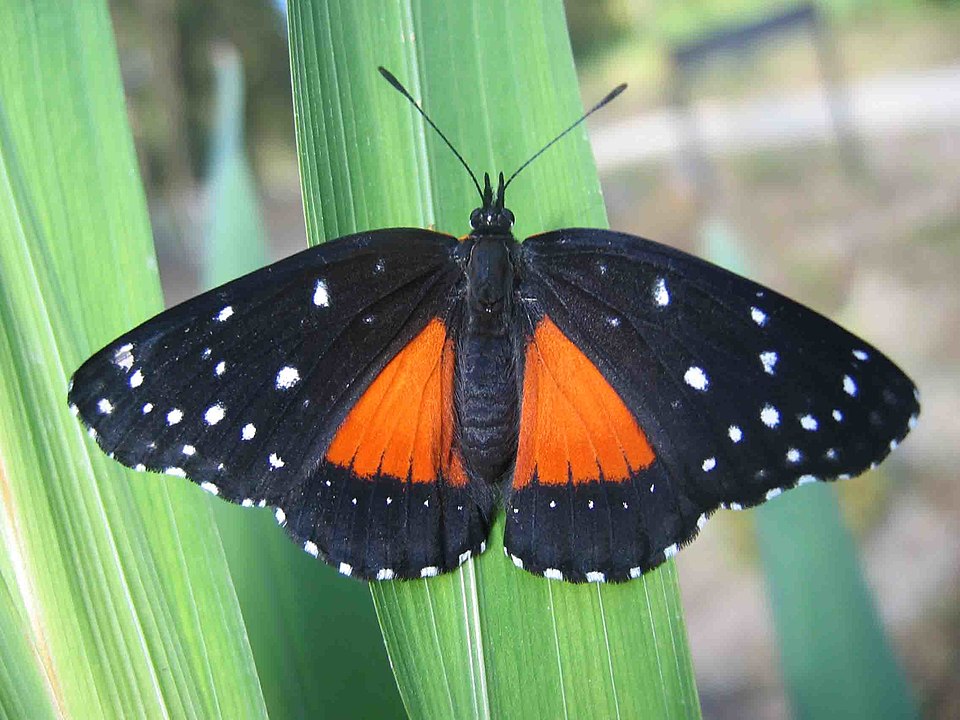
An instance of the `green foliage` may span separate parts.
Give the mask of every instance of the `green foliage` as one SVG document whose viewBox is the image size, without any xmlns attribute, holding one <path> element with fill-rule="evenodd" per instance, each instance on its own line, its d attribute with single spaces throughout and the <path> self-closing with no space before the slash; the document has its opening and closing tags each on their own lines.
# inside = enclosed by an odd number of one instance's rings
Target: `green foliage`
<svg viewBox="0 0 960 720">
<path fill-rule="evenodd" d="M 369 592 L 362 583 L 351 582 L 289 541 L 269 510 L 240 508 L 213 497 L 209 499 L 221 534 L 269 713 L 272 718 L 315 717 L 401 717 L 402 708 L 380 635 Z M 212 155 L 203 272 L 205 287 L 211 287 L 263 266 L 267 253 L 258 197 L 243 144 L 243 75 L 238 54 L 224 47 L 217 57 L 217 118 L 211 143 Z M 363 678 L 364 692 L 358 694 L 356 678 Z"/>
<path fill-rule="evenodd" d="M 186 484 L 128 472 L 99 452 L 66 407 L 67 378 L 86 355 L 161 307 L 148 223 L 125 114 L 118 67 L 106 5 L 99 1 L 33 0 L 0 4 L 0 501 L 0 573 L 5 583 L 0 605 L 0 630 L 8 640 L 0 648 L 0 694 L 5 712 L 18 717 L 264 717 L 265 711 L 251 655 L 218 536 L 200 492 Z"/>
<path fill-rule="evenodd" d="M 383 3 L 294 0 L 289 7 L 295 110 L 308 235 L 312 244 L 359 229 L 401 225 L 430 226 L 461 233 L 477 200 L 461 166 L 377 73 L 378 64 L 390 68 L 422 102 L 469 162 L 481 171 L 512 170 L 582 110 L 560 0 L 537 2 L 421 2 L 385 7 Z M 450 575 L 424 581 L 374 583 L 373 592 L 387 645 L 407 710 L 413 717 L 605 717 L 609 716 L 698 717 L 699 713 L 672 561 L 639 581 L 620 586 L 579 586 L 549 582 L 517 570 L 502 556 L 502 519 L 493 530 L 487 553 Z M 605 213 L 585 134 L 582 129 L 546 154 L 511 187 L 510 205 L 518 217 L 518 235 L 569 225 L 604 225 Z"/>
<path fill-rule="evenodd" d="M 755 510 L 757 538 L 774 616 L 784 680 L 793 717 L 802 720 L 837 717 L 906 719 L 919 717 L 905 679 L 888 641 L 860 569 L 855 546 L 839 512 L 835 488 L 819 484 L 798 489 Z M 746 273 L 748 262 L 737 249 L 736 239 L 724 224 L 715 220 L 705 227 L 704 242 L 707 257 L 736 272 Z"/>
</svg>

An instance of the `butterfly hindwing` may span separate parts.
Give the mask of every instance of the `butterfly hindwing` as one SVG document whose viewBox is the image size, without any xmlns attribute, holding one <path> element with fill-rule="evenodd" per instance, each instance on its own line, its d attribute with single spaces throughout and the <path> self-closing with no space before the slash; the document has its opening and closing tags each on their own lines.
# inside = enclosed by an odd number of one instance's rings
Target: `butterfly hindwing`
<svg viewBox="0 0 960 720">
<path fill-rule="evenodd" d="M 595 377 L 589 395 L 603 404 L 600 412 L 619 428 L 618 442 L 630 472 L 588 472 L 571 461 L 569 482 L 544 483 L 519 454 L 509 506 L 506 546 L 527 569 L 575 580 L 624 580 L 654 566 L 692 539 L 709 514 L 718 507 L 747 508 L 801 483 L 855 476 L 883 458 L 915 422 L 919 407 L 912 382 L 882 354 L 822 316 L 768 289 L 684 253 L 639 238 L 607 231 L 570 229 L 532 237 L 519 250 L 522 280 L 519 291 L 527 325 L 522 342 L 526 350 L 525 384 L 531 381 L 530 353 L 552 336 L 555 357 L 577 350 L 630 413 L 625 421 Z M 631 420 L 650 447 L 650 463 L 631 463 Z M 582 392 L 582 372 L 556 374 L 560 394 Z M 522 409 L 521 448 L 527 420 L 536 414 Z M 566 459 L 577 461 L 576 444 L 568 446 Z"/>
<path fill-rule="evenodd" d="M 455 238 L 419 229 L 394 229 L 349 236 L 304 252 L 211 291 L 167 311 L 121 337 L 88 360 L 73 377 L 69 401 L 103 449 L 127 466 L 185 476 L 233 503 L 276 506 L 278 519 L 309 552 L 324 556 L 343 571 L 362 576 L 410 576 L 432 566 L 445 569 L 485 539 L 488 512 L 471 503 L 458 485 L 455 448 L 441 434 L 452 399 L 441 376 L 450 363 L 453 342 L 444 320 L 454 310 L 463 273 Z M 425 400 L 415 409 L 407 408 L 393 438 L 349 428 L 358 411 L 396 395 L 389 387 L 401 387 L 406 400 L 420 392 Z"/>
</svg>

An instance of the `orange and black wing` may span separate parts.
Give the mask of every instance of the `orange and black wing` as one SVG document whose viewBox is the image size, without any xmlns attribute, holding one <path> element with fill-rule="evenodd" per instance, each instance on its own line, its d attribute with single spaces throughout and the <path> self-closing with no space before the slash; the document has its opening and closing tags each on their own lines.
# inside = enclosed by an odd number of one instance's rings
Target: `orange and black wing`
<svg viewBox="0 0 960 720">
<path fill-rule="evenodd" d="M 454 568 L 485 540 L 490 510 L 471 499 L 452 439 L 453 339 L 449 319 L 456 316 L 464 269 L 455 238 L 419 229 L 391 229 L 346 237 L 306 251 L 216 289 L 165 312 L 109 344 L 75 372 L 69 402 L 104 450 L 127 466 L 186 477 L 227 500 L 249 506 L 273 506 L 278 520 L 307 552 L 324 557 L 343 573 L 365 578 L 418 577 Z"/>
<path fill-rule="evenodd" d="M 568 229 L 529 238 L 518 252 L 523 323 L 518 344 L 524 362 L 518 456 L 507 502 L 506 548 L 516 564 L 534 573 L 575 581 L 623 581 L 656 567 L 693 538 L 715 509 L 751 507 L 802 483 L 855 476 L 879 461 L 904 438 L 920 412 L 915 389 L 909 379 L 879 351 L 816 313 L 768 289 L 684 253 L 636 237 L 600 230 Z"/>
</svg>

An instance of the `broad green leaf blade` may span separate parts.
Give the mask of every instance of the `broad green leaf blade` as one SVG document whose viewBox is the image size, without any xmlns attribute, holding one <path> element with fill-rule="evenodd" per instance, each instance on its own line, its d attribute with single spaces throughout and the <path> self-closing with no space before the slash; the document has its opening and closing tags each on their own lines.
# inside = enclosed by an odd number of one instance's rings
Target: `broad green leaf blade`
<svg viewBox="0 0 960 720">
<path fill-rule="evenodd" d="M 387 66 L 405 83 L 477 171 L 511 171 L 581 112 L 561 2 L 407 2 L 384 7 L 382 3 L 295 0 L 289 4 L 295 111 L 308 236 L 315 243 L 358 229 L 404 225 L 430 225 L 458 235 L 466 230 L 470 210 L 478 204 L 471 182 L 452 155 L 376 72 L 377 65 Z M 384 635 L 406 707 L 413 717 L 605 717 L 609 716 L 700 717 L 672 561 L 640 580 L 620 586 L 577 586 L 546 581 L 517 570 L 502 554 L 502 518 L 493 530 L 486 554 L 449 576 L 414 582 L 385 582 L 372 586 Z M 549 152 L 511 185 L 508 201 L 518 218 L 518 236 L 569 225 L 605 225 L 605 212 L 585 133 L 581 129 Z"/>
<path fill-rule="evenodd" d="M 856 548 L 840 514 L 835 487 L 816 485 L 795 490 L 755 510 L 757 536 L 777 632 L 782 670 L 793 717 L 802 720 L 837 717 L 858 718 L 912 718 L 919 717 L 904 676 L 883 629 L 859 565 Z M 749 262 L 738 250 L 735 236 L 726 225 L 715 219 L 705 226 L 704 241 L 707 257 L 742 275 L 749 272 Z"/>
<path fill-rule="evenodd" d="M 0 718 L 57 718 L 55 690 L 48 685 L 48 680 L 40 650 L 32 641 L 32 631 L 29 625 L 30 621 L 17 587 L 11 587 L 16 575 L 5 561 L 4 571 L 0 576 Z M 7 483 L 2 464 L 0 467 L 0 488 L 6 489 Z M 0 343 L 4 343 L 6 337 L 0 334 Z M 8 507 L 5 501 L 2 507 Z"/>
<path fill-rule="evenodd" d="M 204 289 L 209 289 L 264 266 L 267 260 L 265 233 L 253 174 L 244 147 L 243 115 L 244 97 L 243 72 L 238 52 L 231 46 L 223 46 L 215 52 L 216 119 L 212 141 L 212 150 L 208 176 L 207 223 L 203 247 L 202 279 Z"/>
<path fill-rule="evenodd" d="M 816 485 L 772 502 L 757 513 L 757 534 L 779 641 L 782 671 L 794 719 L 805 720 L 834 717 L 919 718 L 904 675 L 888 641 L 858 563 L 856 549 L 841 516 L 835 488 Z"/>
<path fill-rule="evenodd" d="M 42 659 L 44 700 L 64 717 L 263 717 L 265 713 L 256 674 L 217 533 L 201 492 L 186 483 L 125 471 L 98 450 L 66 407 L 67 377 L 89 353 L 160 308 L 160 293 L 148 224 L 124 108 L 116 56 L 106 4 L 101 1 L 0 3 L 0 465 L 3 477 L 0 570 L 27 635 L 30 657 L 17 657 L 18 643 L 0 647 L 3 665 Z"/>
<path fill-rule="evenodd" d="M 403 711 L 381 640 L 369 592 L 359 583 L 344 582 L 341 576 L 294 545 L 280 528 L 269 510 L 240 508 L 213 497 L 209 499 L 221 534 L 254 656 L 267 707 L 272 718 L 313 717 L 401 717 Z M 263 266 L 267 255 L 265 234 L 253 174 L 243 146 L 243 76 L 238 53 L 224 48 L 216 58 L 217 119 L 213 142 L 203 276 L 208 288 Z M 355 679 L 363 676 L 365 691 L 358 694 Z"/>
</svg>

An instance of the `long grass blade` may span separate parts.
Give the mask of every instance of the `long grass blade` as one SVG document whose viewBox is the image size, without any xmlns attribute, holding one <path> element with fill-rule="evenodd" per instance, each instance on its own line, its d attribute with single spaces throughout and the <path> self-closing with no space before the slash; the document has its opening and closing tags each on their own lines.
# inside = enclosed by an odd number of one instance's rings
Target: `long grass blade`
<svg viewBox="0 0 960 720">
<path fill-rule="evenodd" d="M 67 378 L 86 355 L 161 307 L 160 293 L 146 212 L 125 112 L 107 5 L 101 0 L 0 3 L 0 473 L 2 480 L 0 570 L 9 593 L 8 609 L 28 633 L 23 640 L 0 646 L 1 665 L 34 667 L 38 702 L 62 717 L 265 717 L 265 712 L 254 666 L 218 536 L 201 493 L 185 484 L 125 471 L 98 450 L 66 407 Z"/>
<path fill-rule="evenodd" d="M 313 244 L 357 229 L 428 224 L 459 235 L 477 200 L 470 180 L 458 162 L 375 70 L 381 64 L 396 73 L 477 171 L 511 171 L 582 112 L 561 3 L 557 0 L 538 2 L 336 2 L 332 0 L 294 0 L 288 4 L 298 143 L 309 239 Z M 518 570 L 502 555 L 502 520 L 494 527 L 486 554 L 448 576 L 416 582 L 386 582 L 373 585 L 373 593 L 391 660 L 408 712 L 415 717 L 699 717 L 673 562 L 639 580 L 620 586 L 579 586 L 549 582 Z M 516 214 L 518 236 L 569 225 L 605 225 L 605 211 L 585 132 L 579 129 L 533 164 L 510 188 L 509 204 Z"/>
<path fill-rule="evenodd" d="M 210 497 L 247 629 L 267 707 L 272 718 L 315 717 L 401 717 L 402 708 L 380 636 L 369 592 L 359 583 L 345 582 L 335 571 L 307 555 L 278 528 L 271 510 L 246 509 Z M 254 176 L 245 149 L 243 134 L 243 72 L 237 52 L 221 47 L 216 56 L 217 118 L 209 176 L 207 230 L 202 258 L 206 289 L 263 266 L 267 257 L 266 238 Z M 358 694 L 355 680 L 363 676 L 365 691 Z"/>
</svg>

